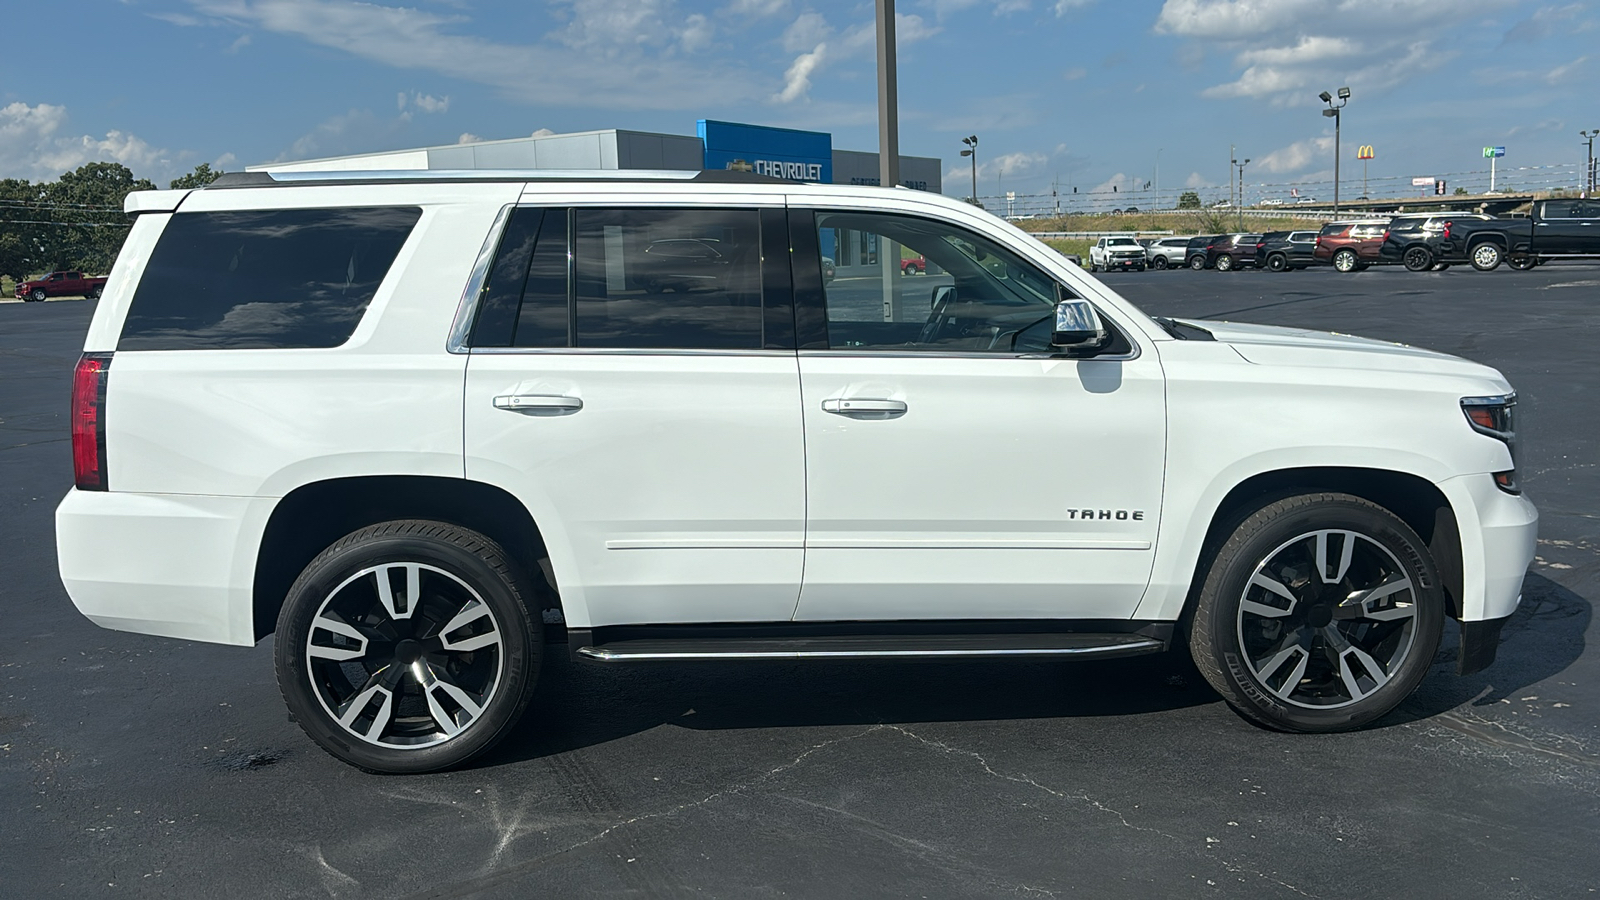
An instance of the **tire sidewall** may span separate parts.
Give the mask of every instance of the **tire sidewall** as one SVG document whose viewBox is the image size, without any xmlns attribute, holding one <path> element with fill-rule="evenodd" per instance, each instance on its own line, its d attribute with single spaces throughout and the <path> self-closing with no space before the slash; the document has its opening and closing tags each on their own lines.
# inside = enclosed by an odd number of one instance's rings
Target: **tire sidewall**
<svg viewBox="0 0 1600 900">
<path fill-rule="evenodd" d="M 1469 250 L 1468 255 L 1470 263 L 1476 270 L 1485 272 L 1494 270 L 1503 262 L 1505 254 L 1498 245 L 1491 242 L 1482 242 Z M 1486 247 L 1491 248 L 1493 252 L 1493 264 L 1479 262 L 1478 255 L 1479 251 Z"/>
<path fill-rule="evenodd" d="M 1300 497 L 1270 505 L 1243 523 L 1213 561 L 1196 612 L 1197 634 L 1205 639 L 1206 645 L 1193 648 L 1196 655 L 1206 654 L 1224 682 L 1220 685 L 1207 676 L 1230 703 L 1257 722 L 1281 730 L 1309 732 L 1339 731 L 1359 727 L 1388 713 L 1415 690 L 1433 662 L 1443 625 L 1445 601 L 1436 569 L 1420 538 L 1407 526 L 1385 510 L 1346 495 L 1318 495 L 1318 502 L 1306 503 Z M 1350 530 L 1375 539 L 1399 560 L 1414 582 L 1417 613 L 1412 645 L 1399 669 L 1385 685 L 1360 702 L 1336 709 L 1318 710 L 1287 703 L 1265 690 L 1250 671 L 1239 644 L 1237 622 L 1238 606 L 1255 568 L 1283 543 L 1304 533 L 1327 529 Z"/>
<path fill-rule="evenodd" d="M 361 530 L 337 542 L 305 568 L 288 593 L 278 621 L 275 655 L 280 689 L 292 715 L 309 736 L 333 756 L 368 771 L 385 774 L 406 774 L 433 771 L 461 764 L 495 744 L 520 716 L 537 678 L 542 652 L 542 620 L 528 613 L 521 589 L 482 557 L 450 542 L 423 534 L 405 532 L 359 538 L 377 528 Z M 329 594 L 346 579 L 365 568 L 390 562 L 423 562 L 453 574 L 472 587 L 493 612 L 502 635 L 502 673 L 488 707 L 465 733 L 436 745 L 413 751 L 375 746 L 352 735 L 330 717 L 310 685 L 305 654 L 311 620 Z M 498 553 L 498 548 L 480 535 L 474 535 Z"/>
</svg>

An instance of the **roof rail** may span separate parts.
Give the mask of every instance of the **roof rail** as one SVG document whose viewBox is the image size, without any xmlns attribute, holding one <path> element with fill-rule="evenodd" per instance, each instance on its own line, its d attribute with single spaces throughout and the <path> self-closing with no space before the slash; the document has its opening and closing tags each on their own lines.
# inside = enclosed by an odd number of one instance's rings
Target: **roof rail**
<svg viewBox="0 0 1600 900">
<path fill-rule="evenodd" d="M 619 170 L 567 169 L 476 169 L 466 170 L 284 171 L 280 172 L 254 171 L 224 173 L 207 187 L 211 189 L 224 189 L 285 186 L 296 184 L 344 185 L 367 184 L 476 182 L 651 182 L 670 181 L 719 184 L 800 184 L 791 180 L 749 172 L 725 170 L 656 170 L 634 169 Z"/>
</svg>

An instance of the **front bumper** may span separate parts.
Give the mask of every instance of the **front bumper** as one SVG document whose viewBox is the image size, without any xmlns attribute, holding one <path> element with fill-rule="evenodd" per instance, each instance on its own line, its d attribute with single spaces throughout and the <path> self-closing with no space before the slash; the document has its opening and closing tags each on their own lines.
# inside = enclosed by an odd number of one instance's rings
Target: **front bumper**
<svg viewBox="0 0 1600 900">
<path fill-rule="evenodd" d="M 1115 258 L 1109 258 L 1103 267 L 1109 269 L 1118 268 L 1129 269 L 1144 268 L 1146 264 L 1144 257 Z"/>
<path fill-rule="evenodd" d="M 1501 626 L 1517 609 L 1522 597 L 1523 580 L 1536 552 L 1538 511 L 1525 496 L 1506 493 L 1497 487 L 1488 473 L 1453 477 L 1437 484 L 1452 506 L 1459 530 L 1462 551 L 1461 654 L 1457 669 L 1464 674 L 1483 669 L 1493 662 Z"/>
<path fill-rule="evenodd" d="M 60 576 L 71 600 L 81 613 L 100 626 L 114 630 L 248 646 L 254 643 L 253 612 L 254 567 L 261 537 L 276 499 L 267 498 L 85 491 L 70 490 L 56 511 L 56 535 Z"/>
</svg>

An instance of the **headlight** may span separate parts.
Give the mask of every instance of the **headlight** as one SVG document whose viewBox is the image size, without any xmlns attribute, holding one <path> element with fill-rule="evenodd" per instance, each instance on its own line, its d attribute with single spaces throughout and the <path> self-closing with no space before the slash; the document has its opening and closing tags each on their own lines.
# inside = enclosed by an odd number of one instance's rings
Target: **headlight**
<svg viewBox="0 0 1600 900">
<path fill-rule="evenodd" d="M 1494 474 L 1495 482 L 1501 489 L 1513 494 L 1520 493 L 1520 487 L 1516 479 L 1516 466 L 1518 454 L 1514 412 L 1516 404 L 1515 392 L 1504 395 L 1465 397 L 1460 400 L 1461 407 L 1471 427 L 1476 431 L 1502 441 L 1508 446 L 1512 459 L 1512 469 Z"/>
</svg>

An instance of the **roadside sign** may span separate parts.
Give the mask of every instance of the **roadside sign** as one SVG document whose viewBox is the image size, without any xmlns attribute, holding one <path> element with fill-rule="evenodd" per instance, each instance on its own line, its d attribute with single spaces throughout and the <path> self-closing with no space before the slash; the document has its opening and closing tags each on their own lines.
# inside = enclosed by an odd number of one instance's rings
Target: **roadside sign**
<svg viewBox="0 0 1600 900">
<path fill-rule="evenodd" d="M 1414 177 L 1411 182 L 1412 186 L 1416 187 L 1429 186 L 1433 186 L 1435 182 L 1434 176 L 1421 176 L 1419 177 Z"/>
<path fill-rule="evenodd" d="M 1358 149 L 1358 153 L 1357 158 L 1363 160 L 1375 159 L 1375 150 L 1373 145 L 1361 145 Z"/>
<path fill-rule="evenodd" d="M 1483 157 L 1492 159 L 1505 156 L 1505 146 L 1483 147 Z"/>
<path fill-rule="evenodd" d="M 1446 181 L 1441 179 L 1435 182 L 1435 195 L 1445 195 L 1447 186 Z"/>
</svg>

